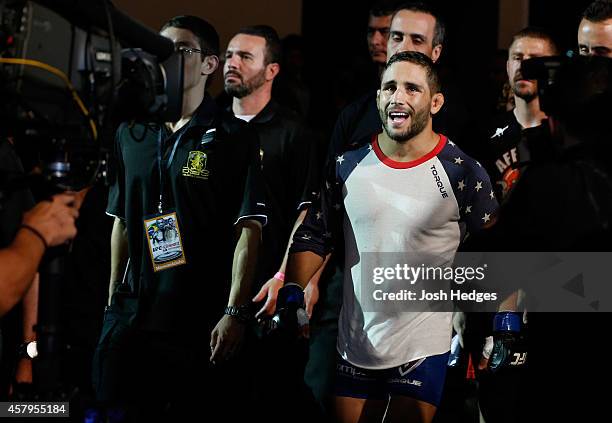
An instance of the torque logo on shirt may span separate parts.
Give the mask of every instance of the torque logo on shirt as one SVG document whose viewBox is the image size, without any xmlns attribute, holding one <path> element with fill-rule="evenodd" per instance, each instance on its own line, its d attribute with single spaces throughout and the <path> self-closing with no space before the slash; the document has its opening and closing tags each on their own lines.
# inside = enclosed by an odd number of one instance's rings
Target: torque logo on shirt
<svg viewBox="0 0 612 423">
<path fill-rule="evenodd" d="M 204 152 L 200 151 L 190 151 L 189 154 L 186 165 L 182 169 L 182 175 L 202 179 L 208 179 L 209 174 L 209 170 L 206 169 L 207 161 L 207 156 Z"/>
<path fill-rule="evenodd" d="M 433 165 L 429 168 L 432 172 L 432 174 L 442 196 L 442 198 L 447 198 L 448 196 L 435 165 Z"/>
</svg>

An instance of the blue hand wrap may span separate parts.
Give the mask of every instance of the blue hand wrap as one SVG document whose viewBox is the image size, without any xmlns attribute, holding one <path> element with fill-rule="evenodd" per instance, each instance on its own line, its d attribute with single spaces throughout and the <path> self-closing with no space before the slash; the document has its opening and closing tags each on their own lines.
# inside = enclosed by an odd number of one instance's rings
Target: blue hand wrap
<svg viewBox="0 0 612 423">
<path fill-rule="evenodd" d="M 521 319 L 519 314 L 512 312 L 500 312 L 495 314 L 493 328 L 494 332 L 520 332 L 521 323 Z"/>
</svg>

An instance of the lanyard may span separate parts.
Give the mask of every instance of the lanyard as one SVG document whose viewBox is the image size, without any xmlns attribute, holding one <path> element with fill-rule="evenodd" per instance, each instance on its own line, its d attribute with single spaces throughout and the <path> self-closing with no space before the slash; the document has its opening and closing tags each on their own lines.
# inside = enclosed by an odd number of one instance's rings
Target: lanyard
<svg viewBox="0 0 612 423">
<path fill-rule="evenodd" d="M 165 171 L 169 169 L 171 165 L 178 145 L 182 136 L 186 132 L 186 128 L 178 135 L 173 147 L 167 163 L 165 169 L 162 169 L 163 147 L 162 135 L 164 131 L 161 127 L 158 136 L 158 167 L 160 183 L 159 184 L 159 197 L 158 210 L 159 214 L 163 214 L 163 197 L 164 187 Z"/>
</svg>

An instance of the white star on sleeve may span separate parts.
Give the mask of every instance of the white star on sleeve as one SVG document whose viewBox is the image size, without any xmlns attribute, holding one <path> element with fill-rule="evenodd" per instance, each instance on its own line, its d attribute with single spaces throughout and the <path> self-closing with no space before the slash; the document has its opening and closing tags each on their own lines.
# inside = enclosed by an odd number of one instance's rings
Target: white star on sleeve
<svg viewBox="0 0 612 423">
<path fill-rule="evenodd" d="M 489 222 L 490 220 L 490 214 L 486 213 L 485 213 L 482 219 L 484 222 L 485 223 Z"/>
<path fill-rule="evenodd" d="M 368 146 L 368 150 L 371 151 L 373 150 L 372 144 L 369 144 Z"/>
<path fill-rule="evenodd" d="M 462 181 L 459 181 L 458 188 L 460 191 L 463 191 L 466 186 L 464 182 L 464 180 L 460 180 Z"/>
<path fill-rule="evenodd" d="M 494 192 L 492 189 L 489 195 L 491 199 L 494 199 L 495 197 Z"/>
<path fill-rule="evenodd" d="M 465 213 L 467 214 L 471 213 L 471 210 L 472 206 L 470 205 L 471 206 L 466 206 Z"/>
<path fill-rule="evenodd" d="M 337 161 L 339 164 L 343 164 L 342 163 L 344 160 L 343 155 L 341 155 L 337 157 Z"/>
<path fill-rule="evenodd" d="M 464 160 L 460 157 L 456 157 L 454 160 L 455 164 L 461 165 L 462 164 Z"/>
<path fill-rule="evenodd" d="M 455 146 L 455 143 L 450 140 L 448 140 L 448 142 L 451 146 Z"/>
<path fill-rule="evenodd" d="M 483 188 L 482 185 L 482 181 L 478 181 L 475 187 L 475 189 L 478 193 L 479 191 L 479 190 Z"/>
<path fill-rule="evenodd" d="M 312 237 L 308 234 L 305 234 L 301 237 L 305 240 L 308 240 Z"/>
<path fill-rule="evenodd" d="M 316 219 L 319 220 L 321 219 L 322 215 L 321 211 L 318 211 L 316 214 Z"/>
</svg>

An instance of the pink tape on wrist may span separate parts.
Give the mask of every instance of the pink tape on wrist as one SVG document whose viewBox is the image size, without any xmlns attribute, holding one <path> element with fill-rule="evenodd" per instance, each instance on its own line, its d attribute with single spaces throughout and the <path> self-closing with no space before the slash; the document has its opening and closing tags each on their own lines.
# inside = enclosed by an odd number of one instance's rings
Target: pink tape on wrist
<svg viewBox="0 0 612 423">
<path fill-rule="evenodd" d="M 285 273 L 281 272 L 277 272 L 274 276 L 274 278 L 280 280 L 284 282 L 285 278 Z"/>
</svg>

